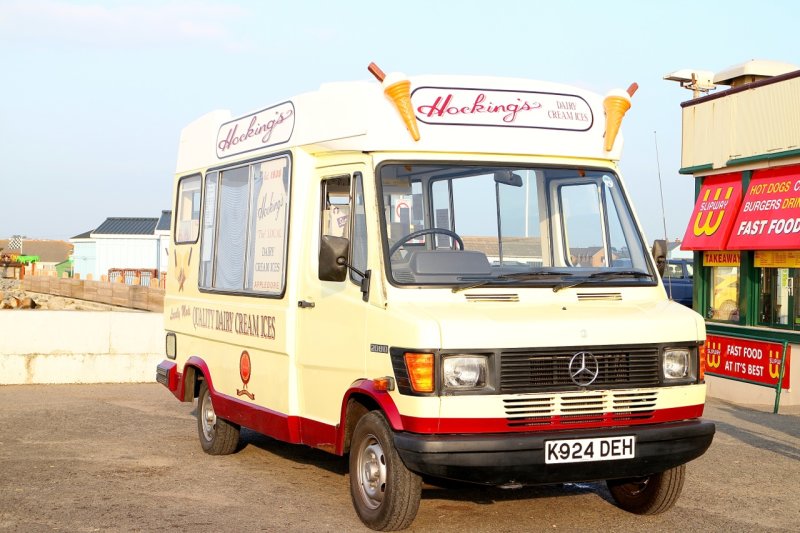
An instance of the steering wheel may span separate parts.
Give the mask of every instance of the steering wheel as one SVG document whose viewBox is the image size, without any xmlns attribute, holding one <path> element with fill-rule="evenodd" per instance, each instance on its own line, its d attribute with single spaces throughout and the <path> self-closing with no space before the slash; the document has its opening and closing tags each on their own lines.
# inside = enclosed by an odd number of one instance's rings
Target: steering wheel
<svg viewBox="0 0 800 533">
<path fill-rule="evenodd" d="M 411 240 L 424 235 L 440 233 L 448 236 L 454 239 L 459 245 L 461 250 L 464 250 L 464 243 L 460 236 L 454 232 L 450 230 L 442 228 L 428 228 L 413 232 L 402 237 L 389 249 L 389 257 L 392 257 L 399 249 L 401 247 Z"/>
</svg>

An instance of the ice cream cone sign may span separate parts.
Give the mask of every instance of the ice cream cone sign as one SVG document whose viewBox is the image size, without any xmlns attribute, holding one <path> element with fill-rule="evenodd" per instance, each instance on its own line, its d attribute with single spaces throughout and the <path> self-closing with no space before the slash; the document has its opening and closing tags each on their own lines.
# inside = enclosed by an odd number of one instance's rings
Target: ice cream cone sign
<svg viewBox="0 0 800 533">
<path fill-rule="evenodd" d="M 613 147 L 617 135 L 624 115 L 631 106 L 631 98 L 638 88 L 638 84 L 633 82 L 626 91 L 619 89 L 611 90 L 603 101 L 606 118 L 605 136 L 604 147 L 605 151 L 610 151 Z"/>
<path fill-rule="evenodd" d="M 420 137 L 418 126 L 411 101 L 410 92 L 410 82 L 405 75 L 398 73 L 391 73 L 387 76 L 374 62 L 368 66 L 368 70 L 381 82 L 386 97 L 390 99 L 401 116 L 406 126 L 414 141 L 418 141 Z"/>
</svg>

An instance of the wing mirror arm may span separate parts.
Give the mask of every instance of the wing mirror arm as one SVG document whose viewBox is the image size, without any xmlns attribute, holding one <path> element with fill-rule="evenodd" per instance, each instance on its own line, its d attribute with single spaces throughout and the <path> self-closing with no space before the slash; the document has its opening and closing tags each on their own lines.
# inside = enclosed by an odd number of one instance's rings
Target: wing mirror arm
<svg viewBox="0 0 800 533">
<path fill-rule="evenodd" d="M 367 269 L 364 273 L 347 262 L 344 257 L 338 257 L 336 261 L 338 265 L 343 266 L 351 270 L 355 273 L 361 276 L 360 289 L 362 293 L 364 302 L 369 300 L 369 292 L 371 277 L 371 270 Z"/>
</svg>

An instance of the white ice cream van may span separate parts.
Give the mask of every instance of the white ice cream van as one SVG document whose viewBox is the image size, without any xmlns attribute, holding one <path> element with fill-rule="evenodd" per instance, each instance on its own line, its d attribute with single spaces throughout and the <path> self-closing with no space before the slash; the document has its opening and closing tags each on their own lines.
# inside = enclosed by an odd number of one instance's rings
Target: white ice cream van
<svg viewBox="0 0 800 533">
<path fill-rule="evenodd" d="M 422 481 L 447 479 L 499 486 L 605 480 L 617 505 L 633 513 L 652 514 L 670 509 L 680 494 L 687 462 L 703 454 L 712 441 L 715 425 L 702 419 L 705 395 L 701 352 L 705 337 L 704 320 L 693 311 L 668 299 L 657 270 L 665 250 L 658 241 L 650 254 L 617 167 L 622 143 L 616 129 L 631 99 L 621 90 L 605 98 L 575 87 L 523 79 L 442 76 L 390 77 L 381 82 L 332 83 L 237 118 L 219 110 L 201 117 L 182 130 L 175 181 L 170 267 L 165 300 L 166 358 L 157 368 L 157 377 L 181 402 L 197 401 L 197 424 L 201 447 L 210 455 L 236 452 L 242 426 L 290 443 L 304 444 L 349 457 L 351 502 L 363 523 L 376 530 L 402 529 L 412 523 L 419 505 Z"/>
</svg>

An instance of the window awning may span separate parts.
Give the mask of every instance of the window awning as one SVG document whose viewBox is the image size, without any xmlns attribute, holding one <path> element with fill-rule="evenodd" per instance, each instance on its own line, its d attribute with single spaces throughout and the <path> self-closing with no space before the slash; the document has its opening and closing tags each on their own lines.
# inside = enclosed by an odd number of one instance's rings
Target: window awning
<svg viewBox="0 0 800 533">
<path fill-rule="evenodd" d="M 742 197 L 740 173 L 732 173 L 712 176 L 705 178 L 683 239 L 680 247 L 685 250 L 724 250 L 734 227 L 734 223 Z"/>
<path fill-rule="evenodd" d="M 758 170 L 753 173 L 748 190 L 737 216 L 726 249 L 737 250 L 800 250 L 800 165 L 790 166 Z"/>
</svg>

